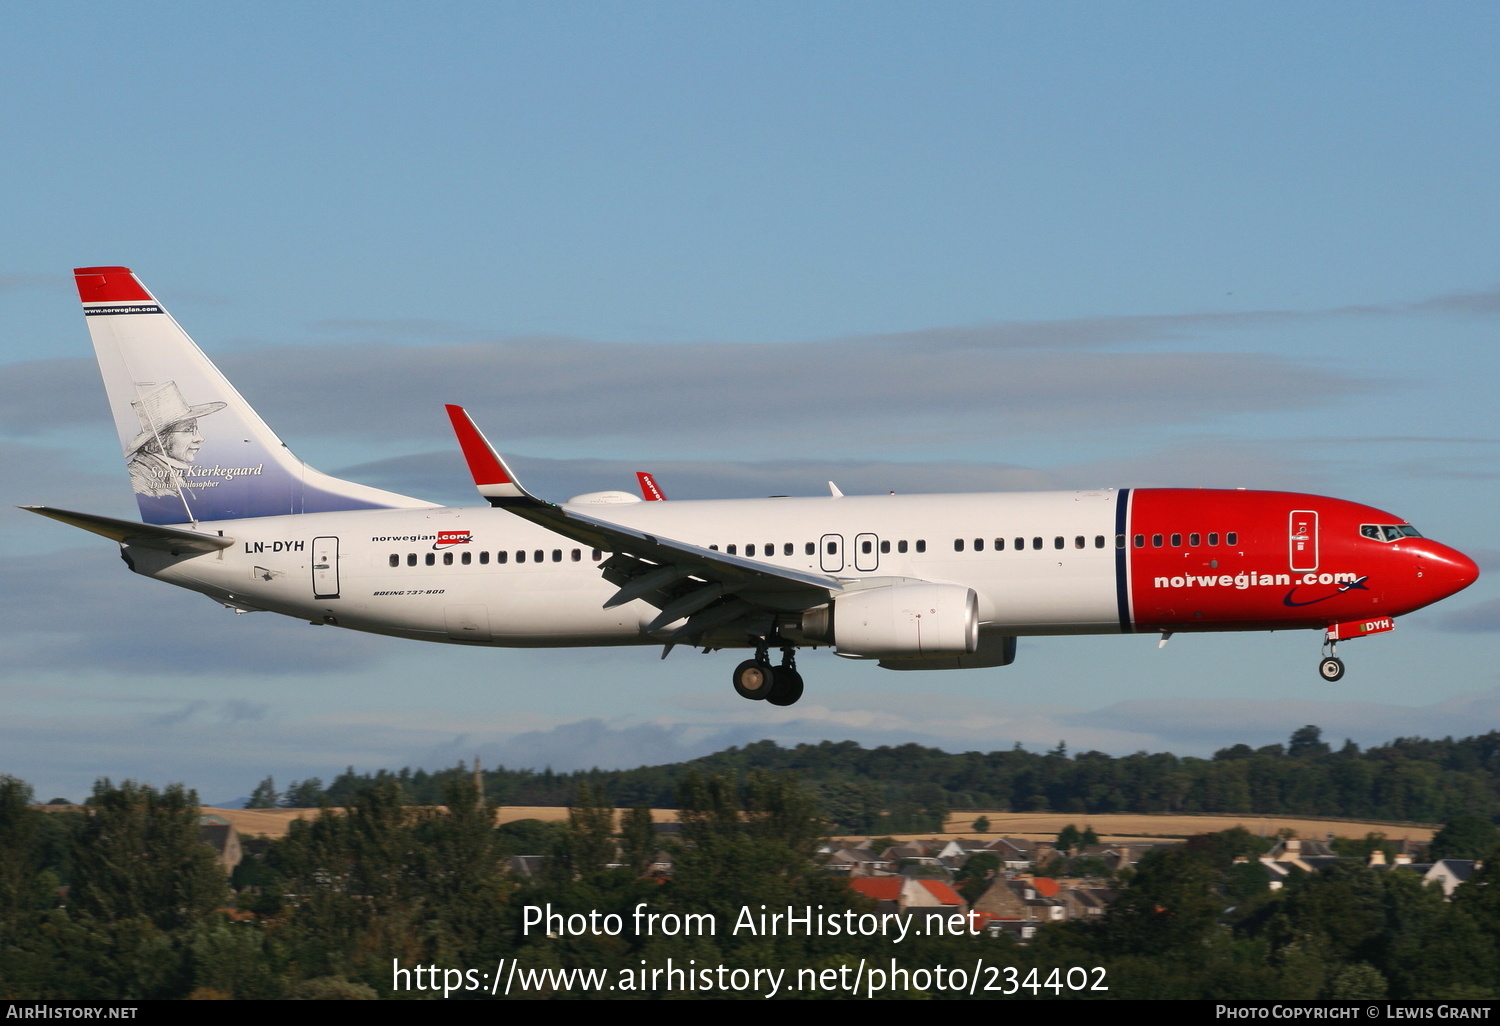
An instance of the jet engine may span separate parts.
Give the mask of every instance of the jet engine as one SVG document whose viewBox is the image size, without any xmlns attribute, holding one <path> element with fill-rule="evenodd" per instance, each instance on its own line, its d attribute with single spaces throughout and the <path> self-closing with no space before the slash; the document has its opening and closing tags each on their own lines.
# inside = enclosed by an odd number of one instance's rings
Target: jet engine
<svg viewBox="0 0 1500 1026">
<path fill-rule="evenodd" d="M 919 582 L 881 587 L 839 594 L 831 605 L 804 612 L 801 619 L 801 633 L 810 643 L 832 643 L 840 654 L 877 658 L 914 658 L 975 653 L 979 646 L 977 594 L 963 585 Z"/>
</svg>

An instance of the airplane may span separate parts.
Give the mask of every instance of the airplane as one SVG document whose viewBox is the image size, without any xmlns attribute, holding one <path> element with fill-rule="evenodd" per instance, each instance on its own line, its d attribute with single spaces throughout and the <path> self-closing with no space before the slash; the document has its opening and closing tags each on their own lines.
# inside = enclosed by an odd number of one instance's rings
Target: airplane
<svg viewBox="0 0 1500 1026">
<path fill-rule="evenodd" d="M 1455 549 L 1424 537 L 1401 517 L 1353 501 L 1289 492 L 1171 488 L 1115 488 L 1033 493 L 845 496 L 831 482 L 829 496 L 653 502 L 620 490 L 591 493 L 553 504 L 530 493 L 461 406 L 447 406 L 449 420 L 485 507 L 454 508 L 332 477 L 298 460 L 128 268 L 91 266 L 74 273 L 142 523 L 36 505 L 22 507 L 116 541 L 131 571 L 204 594 L 235 612 L 271 611 L 323 625 L 442 643 L 490 647 L 657 646 L 747 650 L 731 677 L 741 697 L 787 707 L 803 696 L 797 650 L 829 646 L 839 655 L 905 671 L 1000 667 L 1014 661 L 1018 636 L 1158 633 L 1162 646 L 1174 633 L 1306 629 L 1322 632 L 1321 676 L 1331 683 L 1344 675 L 1338 642 L 1390 631 L 1395 619 L 1458 592 L 1478 579 L 1477 564 Z"/>
</svg>

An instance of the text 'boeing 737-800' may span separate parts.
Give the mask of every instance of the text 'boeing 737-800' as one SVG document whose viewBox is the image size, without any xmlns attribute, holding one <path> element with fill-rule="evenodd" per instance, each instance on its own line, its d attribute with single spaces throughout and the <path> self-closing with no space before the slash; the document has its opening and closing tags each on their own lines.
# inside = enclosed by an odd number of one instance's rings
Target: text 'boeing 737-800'
<svg viewBox="0 0 1500 1026">
<path fill-rule="evenodd" d="M 1477 580 L 1476 563 L 1389 513 L 1357 503 L 1314 495 L 1265 491 L 1137 488 L 1035 493 L 843 496 L 704 501 L 646 501 L 632 493 L 606 490 L 555 504 L 531 495 L 461 407 L 446 410 L 485 507 L 451 508 L 325 475 L 299 461 L 128 269 L 96 266 L 74 272 L 143 524 L 36 505 L 28 509 L 117 541 L 134 572 L 203 593 L 235 611 L 272 611 L 318 623 L 420 640 L 492 647 L 644 645 L 753 652 L 733 670 L 733 686 L 742 697 L 790 706 L 803 694 L 795 650 L 818 645 L 898 671 L 999 667 L 1013 661 L 1017 636 L 1191 632 L 1314 629 L 1322 634 L 1321 676 L 1333 682 L 1343 675 L 1337 642 L 1390 630 L 1396 618 L 1452 595 Z M 648 499 L 665 499 L 653 481 L 642 480 Z"/>
</svg>

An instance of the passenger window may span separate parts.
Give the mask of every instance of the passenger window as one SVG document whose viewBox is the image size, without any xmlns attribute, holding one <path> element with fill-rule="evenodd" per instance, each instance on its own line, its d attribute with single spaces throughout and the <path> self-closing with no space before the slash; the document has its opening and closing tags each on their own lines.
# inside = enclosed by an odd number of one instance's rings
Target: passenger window
<svg viewBox="0 0 1500 1026">
<path fill-rule="evenodd" d="M 1219 537 L 1217 532 L 1210 532 L 1208 535 L 1208 546 L 1217 546 L 1219 542 Z"/>
<path fill-rule="evenodd" d="M 392 567 L 398 567 L 400 564 L 400 558 L 398 554 L 391 554 L 389 558 L 389 565 Z"/>
<path fill-rule="evenodd" d="M 709 547 L 710 550 L 715 551 L 719 551 L 719 546 L 716 544 L 711 544 Z"/>
<path fill-rule="evenodd" d="M 1196 547 L 1201 544 L 1201 535 L 1197 533 L 1189 533 L 1189 542 L 1190 546 Z"/>
<path fill-rule="evenodd" d="M 452 565 L 454 561 L 453 554 L 451 551 L 443 552 L 443 561 L 444 565 Z"/>
<path fill-rule="evenodd" d="M 563 558 L 562 549 L 554 549 L 552 552 L 552 562 L 561 562 Z"/>
<path fill-rule="evenodd" d="M 811 542 L 805 542 L 805 555 L 811 556 L 815 554 L 816 550 L 815 543 Z"/>
<path fill-rule="evenodd" d="M 1171 543 L 1172 547 L 1181 547 L 1182 537 L 1180 533 L 1175 533 L 1171 535 Z"/>
<path fill-rule="evenodd" d="M 1054 540 L 1054 549 L 1060 550 L 1064 548 L 1065 544 L 1065 539 L 1061 536 L 1056 536 Z"/>
<path fill-rule="evenodd" d="M 1152 547 L 1161 547 L 1163 544 L 1163 535 L 1159 534 L 1153 534 L 1152 539 Z"/>
<path fill-rule="evenodd" d="M 508 551 L 504 550 L 496 551 L 496 560 L 497 564 L 503 564 L 507 563 L 509 556 Z"/>
<path fill-rule="evenodd" d="M 783 547 L 783 555 L 789 557 L 794 555 L 794 547 L 793 543 L 785 543 Z"/>
<path fill-rule="evenodd" d="M 1033 550 L 1041 550 L 1043 547 L 1043 538 L 1038 536 L 1033 538 L 1032 543 Z"/>
<path fill-rule="evenodd" d="M 998 537 L 994 539 L 994 547 L 996 551 L 1005 551 L 1005 539 L 1002 537 Z"/>
<path fill-rule="evenodd" d="M 959 552 L 964 551 L 965 543 L 962 539 L 955 539 L 954 544 L 953 542 L 954 551 Z"/>
<path fill-rule="evenodd" d="M 544 550 L 533 550 L 533 562 L 539 563 L 544 561 L 545 557 Z"/>
<path fill-rule="evenodd" d="M 407 566 L 417 566 L 417 553 L 409 553 L 407 557 Z"/>
<path fill-rule="evenodd" d="M 897 544 L 897 549 L 898 553 L 906 553 L 908 550 L 908 542 L 905 540 L 900 540 Z"/>
<path fill-rule="evenodd" d="M 435 554 L 430 552 L 425 555 L 424 563 L 428 566 L 434 566 L 436 561 Z"/>
<path fill-rule="evenodd" d="M 869 554 L 873 552 L 873 544 L 868 540 L 866 540 L 861 543 L 861 550 L 863 554 Z"/>
<path fill-rule="evenodd" d="M 600 561 L 602 558 L 602 551 L 596 548 L 592 550 L 591 559 L 596 562 Z"/>
<path fill-rule="evenodd" d="M 754 557 L 756 554 L 756 546 L 754 543 L 746 544 L 745 551 L 745 555 L 748 557 Z"/>
<path fill-rule="evenodd" d="M 1115 547 L 1118 549 L 1124 549 L 1126 546 L 1126 536 L 1122 534 L 1117 534 L 1115 540 Z"/>
<path fill-rule="evenodd" d="M 1086 540 L 1084 536 L 1075 536 L 1075 549 L 1084 549 L 1086 546 Z"/>
<path fill-rule="evenodd" d="M 1094 547 L 1097 549 L 1101 549 L 1105 547 L 1105 536 L 1099 535 L 1094 538 Z M 1120 540 L 1123 548 L 1123 536 Z"/>
<path fill-rule="evenodd" d="M 464 551 L 461 556 L 461 563 L 464 565 L 470 565 L 472 562 L 472 552 Z"/>
<path fill-rule="evenodd" d="M 880 550 L 882 554 L 888 554 L 891 550 L 890 542 L 887 539 L 880 542 Z"/>
<path fill-rule="evenodd" d="M 479 563 L 482 565 L 487 565 L 490 561 L 490 552 L 486 550 L 479 553 Z"/>
<path fill-rule="evenodd" d="M 1237 532 L 1228 532 L 1225 537 L 1225 544 L 1231 546 L 1237 545 Z"/>
<path fill-rule="evenodd" d="M 582 557 L 581 549 L 573 549 L 571 552 L 571 560 L 575 562 L 580 562 Z"/>
<path fill-rule="evenodd" d="M 1138 534 L 1134 536 L 1134 547 L 1144 547 L 1145 543 L 1145 536 L 1142 534 Z"/>
<path fill-rule="evenodd" d="M 774 543 L 766 543 L 763 547 L 763 552 L 766 557 L 773 557 L 776 551 Z"/>
<path fill-rule="evenodd" d="M 826 546 L 828 556 L 837 554 L 837 542 L 829 541 Z"/>
<path fill-rule="evenodd" d="M 918 539 L 915 544 L 915 551 L 918 553 L 925 553 L 926 549 L 926 542 L 922 539 Z"/>
<path fill-rule="evenodd" d="M 1019 537 L 1014 540 L 1014 547 L 1016 551 L 1023 551 L 1026 546 L 1025 539 Z"/>
<path fill-rule="evenodd" d="M 726 546 L 726 550 L 727 554 L 736 555 L 738 551 L 736 544 L 730 544 Z"/>
<path fill-rule="evenodd" d="M 519 564 L 522 564 L 526 562 L 526 550 L 518 550 L 516 553 L 516 557 L 515 561 Z"/>
</svg>

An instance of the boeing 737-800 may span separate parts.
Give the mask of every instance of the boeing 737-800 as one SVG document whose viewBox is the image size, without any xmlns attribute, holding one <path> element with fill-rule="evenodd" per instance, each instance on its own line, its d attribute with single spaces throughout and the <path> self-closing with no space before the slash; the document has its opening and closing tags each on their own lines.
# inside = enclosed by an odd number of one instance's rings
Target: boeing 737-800
<svg viewBox="0 0 1500 1026">
<path fill-rule="evenodd" d="M 28 509 L 118 541 L 126 564 L 137 573 L 203 593 L 236 612 L 270 610 L 319 624 L 436 642 L 499 647 L 647 645 L 749 650 L 731 678 L 742 697 L 788 706 L 803 693 L 795 650 L 818 645 L 898 671 L 998 667 L 1013 661 L 1017 636 L 1279 630 L 1314 629 L 1323 635 L 1322 677 L 1340 679 L 1339 640 L 1390 630 L 1394 620 L 1473 584 L 1479 571 L 1467 556 L 1421 535 L 1400 517 L 1358 503 L 1312 495 L 1267 491 L 1129 488 L 1039 493 L 843 496 L 705 501 L 648 501 L 621 491 L 592 492 L 555 505 L 529 493 L 461 407 L 447 407 L 453 429 L 486 507 L 453 508 L 323 475 L 298 460 L 127 268 L 78 268 L 75 277 L 143 523 L 37 506 Z"/>
</svg>

